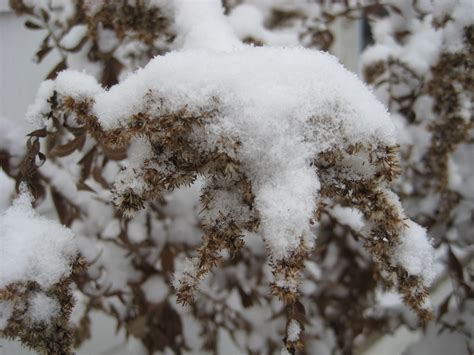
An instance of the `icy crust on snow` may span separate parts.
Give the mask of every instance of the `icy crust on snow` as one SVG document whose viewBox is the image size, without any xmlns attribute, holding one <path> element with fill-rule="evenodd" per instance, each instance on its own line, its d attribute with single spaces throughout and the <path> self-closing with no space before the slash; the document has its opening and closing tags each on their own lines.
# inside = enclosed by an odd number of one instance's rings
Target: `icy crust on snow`
<svg viewBox="0 0 474 355">
<path fill-rule="evenodd" d="M 22 192 L 9 208 L 0 215 L 0 289 L 13 282 L 34 281 L 46 289 L 56 283 L 63 277 L 67 276 L 71 270 L 71 263 L 76 254 L 76 249 L 72 231 L 54 221 L 49 220 L 38 215 L 31 205 L 32 197 L 28 192 Z"/>
<path fill-rule="evenodd" d="M 315 206 L 320 183 L 311 161 L 319 153 L 335 147 L 343 147 L 353 143 L 395 145 L 393 126 L 385 108 L 358 78 L 339 64 L 336 58 L 326 53 L 297 48 L 247 48 L 229 52 L 186 50 L 155 58 L 143 69 L 138 71 L 116 86 L 95 96 L 94 111 L 104 129 L 126 127 L 131 116 L 140 112 L 146 112 L 158 117 L 163 114 L 178 111 L 185 106 L 190 113 L 217 106 L 218 115 L 208 122 L 205 137 L 196 136 L 194 140 L 202 152 L 214 151 L 219 137 L 228 137 L 242 143 L 237 157 L 233 151 L 226 152 L 241 162 L 243 171 L 252 183 L 257 208 L 260 214 L 262 231 L 276 258 L 284 257 L 285 253 L 294 249 L 299 243 L 298 236 L 310 236 L 308 224 Z"/>
</svg>

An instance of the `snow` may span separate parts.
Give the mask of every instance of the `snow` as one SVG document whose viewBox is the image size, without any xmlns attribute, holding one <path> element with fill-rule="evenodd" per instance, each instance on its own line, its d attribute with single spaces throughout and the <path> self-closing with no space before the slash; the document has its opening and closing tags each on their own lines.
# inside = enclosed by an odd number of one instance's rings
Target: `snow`
<svg viewBox="0 0 474 355">
<path fill-rule="evenodd" d="M 88 30 L 87 25 L 83 24 L 81 25 L 77 25 L 71 28 L 67 34 L 63 37 L 62 38 L 60 44 L 61 46 L 67 49 L 72 49 L 79 45 L 80 41 L 86 36 Z"/>
<path fill-rule="evenodd" d="M 63 94 L 67 93 L 67 96 L 69 96 L 76 100 L 81 100 L 86 99 L 103 91 L 101 87 L 94 78 L 86 74 L 87 73 L 71 70 L 67 70 L 59 73 L 55 81 L 55 89 L 59 94 Z"/>
<path fill-rule="evenodd" d="M 441 6 L 441 12 L 450 11 L 442 14 L 450 17 L 450 19 L 443 30 L 443 44 L 447 51 L 452 52 L 462 51 L 465 46 L 464 41 L 464 28 L 474 25 L 474 6 L 472 0 L 459 0 L 455 2 L 455 5 L 451 4 L 444 9 Z M 455 6 L 454 10 L 449 11 L 450 6 Z M 439 4 L 441 1 L 437 1 Z"/>
<path fill-rule="evenodd" d="M 26 115 L 27 121 L 34 123 L 39 127 L 43 127 L 46 123 L 47 118 L 50 108 L 48 100 L 52 95 L 55 90 L 60 94 L 68 96 L 78 101 L 81 101 L 87 99 L 103 90 L 94 78 L 86 73 L 73 70 L 67 70 L 59 73 L 55 81 L 49 80 L 42 82 L 38 90 L 34 103 L 28 107 Z"/>
<path fill-rule="evenodd" d="M 242 44 L 236 37 L 223 14 L 223 8 L 219 1 L 209 0 L 192 1 L 186 0 L 175 0 L 175 22 L 178 33 L 182 36 L 182 43 L 181 48 L 189 49 L 194 48 L 204 48 L 212 50 L 230 50 L 242 47 Z"/>
<path fill-rule="evenodd" d="M 362 213 L 358 210 L 353 208 L 346 207 L 342 207 L 341 205 L 337 204 L 331 208 L 329 212 L 333 217 L 337 219 L 340 224 L 347 225 L 355 231 L 360 232 L 365 225 Z"/>
<path fill-rule="evenodd" d="M 212 99 L 218 97 L 220 113 L 207 127 L 208 137 L 195 137 L 200 149 L 210 152 L 220 136 L 238 137 L 243 144 L 237 158 L 242 161 L 246 174 L 253 183 L 257 207 L 260 213 L 263 233 L 277 258 L 283 257 L 286 251 L 294 249 L 299 242 L 296 236 L 310 236 L 308 222 L 311 217 L 319 188 L 318 176 L 309 163 L 316 154 L 332 148 L 358 142 L 394 144 L 393 125 L 386 110 L 354 75 L 346 70 L 330 54 L 298 48 L 247 48 L 230 52 L 188 50 L 172 53 L 154 59 L 143 69 L 131 75 L 120 84 L 96 96 L 93 108 L 102 126 L 107 129 L 126 127 L 129 117 L 139 112 L 148 110 L 154 116 L 175 111 L 185 106 L 191 111 L 216 104 Z M 119 177 L 119 188 L 123 185 L 141 191 L 143 184 L 132 176 L 128 170 Z M 139 165 L 149 148 L 137 150 L 131 147 L 132 165 Z M 155 98 L 165 97 L 159 107 L 150 107 L 142 98 L 151 92 Z M 144 141 L 133 144 L 145 145 Z"/>
<path fill-rule="evenodd" d="M 292 319 L 289 324 L 288 326 L 287 333 L 287 340 L 291 342 L 294 342 L 298 340 L 301 332 L 301 327 L 298 321 Z"/>
<path fill-rule="evenodd" d="M 1 137 L 0 138 L 0 151 L 3 150 L 7 151 L 15 160 L 21 159 L 25 150 L 25 138 L 26 134 L 30 133 L 34 128 L 25 122 L 7 118 L 0 116 Z M 9 161 L 13 165 L 20 162 L 15 162 Z"/>
<path fill-rule="evenodd" d="M 0 215 L 0 289 L 11 283 L 27 281 L 34 281 L 44 288 L 48 288 L 70 273 L 70 265 L 77 254 L 72 231 L 54 221 L 49 220 L 38 215 L 31 205 L 33 197 L 24 190 L 8 209 Z"/>
<path fill-rule="evenodd" d="M 13 310 L 13 303 L 12 301 L 4 300 L 0 300 L 0 331 L 4 329 L 7 326 L 9 318 L 11 317 Z"/>
<path fill-rule="evenodd" d="M 57 316 L 60 309 L 58 301 L 53 298 L 49 297 L 43 292 L 38 292 L 31 296 L 28 302 L 29 303 L 28 314 L 29 318 L 35 323 L 48 323 L 53 318 Z"/>
<path fill-rule="evenodd" d="M 196 132 L 191 142 L 202 155 L 216 150 L 219 140 L 225 137 L 241 143 L 239 150 L 229 149 L 226 153 L 241 163 L 241 170 L 251 182 L 260 221 L 260 231 L 276 260 L 284 258 L 300 244 L 300 237 L 310 246 L 314 238 L 308 224 L 314 211 L 320 185 L 317 173 L 311 163 L 318 154 L 333 148 L 359 143 L 366 145 L 395 145 L 394 127 L 385 108 L 356 76 L 348 71 L 331 54 L 299 48 L 257 48 L 241 44 L 227 22 L 218 1 L 176 1 L 176 25 L 183 42 L 183 49 L 153 59 L 150 63 L 107 91 L 103 90 L 93 77 L 76 71 L 66 71 L 59 74 L 54 84 L 44 84 L 49 92 L 53 87 L 59 94 L 79 100 L 93 100 L 93 111 L 104 129 L 125 128 L 134 114 L 146 111 L 152 118 L 178 111 L 184 107 L 192 114 L 217 107 L 218 113 L 206 123 L 205 129 Z M 142 177 L 133 174 L 152 156 L 150 144 L 143 139 L 136 139 L 130 150 L 129 168 L 120 173 L 116 186 L 117 191 L 131 189 L 138 195 L 147 188 Z M 246 210 L 235 205 L 236 197 L 229 193 L 216 208 L 209 210 L 210 216 L 226 208 L 236 216 L 246 215 Z M 30 116 L 44 111 L 38 103 L 30 112 Z M 156 164 L 151 167 L 168 174 L 167 167 Z"/>
<path fill-rule="evenodd" d="M 11 178 L 0 168 L 0 212 L 6 209 L 10 206 L 11 200 L 13 196 L 15 189 L 15 181 Z"/>
<path fill-rule="evenodd" d="M 182 284 L 193 284 L 195 280 L 194 277 L 197 273 L 199 262 L 198 258 L 187 258 L 177 262 L 175 271 L 173 275 L 172 285 L 177 291 Z"/>
<path fill-rule="evenodd" d="M 264 25 L 264 17 L 260 9 L 258 9 L 254 4 L 244 4 L 237 5 L 228 16 L 228 20 L 233 29 L 240 40 L 250 39 L 261 40 L 267 45 L 286 46 L 296 46 L 300 43 L 296 32 L 287 30 L 271 31 L 267 30 Z"/>
<path fill-rule="evenodd" d="M 142 285 L 142 289 L 148 302 L 159 303 L 163 301 L 169 294 L 169 289 L 168 285 L 161 276 L 156 275 L 147 279 Z"/>
<path fill-rule="evenodd" d="M 400 44 L 394 40 L 393 33 L 399 25 L 400 18 L 393 16 L 376 22 L 373 27 L 374 35 L 377 44 L 369 47 L 362 53 L 361 60 L 364 66 L 379 61 L 387 61 L 388 58 L 399 59 L 405 63 L 408 63 L 413 70 L 420 75 L 423 75 L 438 59 L 442 37 L 441 32 L 436 30 L 432 27 L 432 17 L 428 16 L 421 20 L 414 18 L 405 21 L 410 21 L 407 26 L 411 32 L 407 37 L 406 42 Z"/>
<path fill-rule="evenodd" d="M 397 246 L 394 255 L 394 261 L 406 269 L 410 275 L 422 277 L 425 286 L 429 286 L 434 280 L 436 276 L 434 258 L 434 250 L 426 234 L 426 229 L 415 223 L 413 221 L 407 220 L 405 222 L 407 226 L 400 237 L 400 242 Z"/>
<path fill-rule="evenodd" d="M 50 110 L 50 106 L 48 100 L 53 94 L 55 86 L 54 81 L 50 80 L 46 80 L 41 83 L 38 89 L 34 102 L 28 108 L 26 114 L 26 120 L 29 122 L 34 124 L 38 127 L 42 128 L 45 124 L 45 120 Z"/>
</svg>

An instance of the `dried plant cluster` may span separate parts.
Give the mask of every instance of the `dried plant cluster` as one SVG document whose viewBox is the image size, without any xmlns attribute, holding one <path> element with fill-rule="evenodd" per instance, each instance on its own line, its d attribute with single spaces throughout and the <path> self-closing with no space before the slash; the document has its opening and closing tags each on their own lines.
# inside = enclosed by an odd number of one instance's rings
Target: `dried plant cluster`
<svg viewBox="0 0 474 355">
<path fill-rule="evenodd" d="M 222 352 L 222 338 L 244 353 L 276 353 L 284 345 L 290 353 L 311 354 L 317 349 L 352 354 L 361 338 L 395 329 L 401 323 L 416 328 L 417 322 L 407 313 L 375 306 L 380 291 L 395 288 L 424 323 L 430 319 L 426 283 L 392 258 L 411 225 L 389 187 L 393 181 L 410 218 L 436 231 L 435 236 L 445 235 L 446 228 L 459 230 L 459 237 L 442 243 L 458 243 L 464 235 L 469 243 L 466 221 L 457 219 L 472 201 L 458 191 L 451 191 L 447 179 L 450 158 L 458 146 L 472 143 L 472 122 L 460 117 L 460 94 L 472 92 L 472 27 L 465 29 L 467 45 L 460 52 L 440 54 L 439 61 L 422 74 L 410 70 L 410 65 L 393 56 L 384 61 L 366 62 L 364 73 L 368 83 L 381 87 L 391 80 L 410 88 L 410 94 L 402 97 L 390 96 L 390 111 L 407 118 L 407 126 L 433 130 L 432 139 L 421 158 L 410 156 L 417 150 L 402 142 L 400 156 L 395 145 L 360 142 L 331 147 L 313 157 L 312 165 L 320 180 L 320 192 L 311 221 L 311 231 L 318 235 L 315 248 L 306 236 L 292 236 L 299 241 L 287 257 L 273 257 L 271 248 L 256 235 L 261 225 L 261 216 L 255 202 L 255 182 L 246 174 L 239 137 L 221 136 L 209 150 L 200 143 L 208 136 L 207 128 L 225 108 L 221 97 L 213 96 L 205 106 L 191 107 L 186 104 L 156 112 L 157 107 L 167 108 L 166 93 L 149 92 L 142 97 L 143 110 L 126 118 L 126 126 L 104 130 L 93 108 L 96 98 L 55 91 L 43 98 L 46 127 L 33 133 L 22 166 L 15 166 L 13 156 L 1 161 L 3 170 L 19 181 L 26 181 L 39 204 L 56 209 L 60 221 L 76 233 L 82 258 L 73 269 L 70 277 L 46 291 L 58 299 L 62 309 L 58 318 L 33 330 L 24 320 L 25 306 L 18 307 L 1 335 L 18 338 L 41 353 L 68 353 L 91 336 L 91 315 L 98 310 L 114 318 L 127 337 L 137 338 L 148 353 L 167 350 L 176 353 L 195 351 Z M 45 29 L 48 34 L 36 56 L 40 60 L 53 49 L 61 51 L 62 60 L 47 78 L 54 79 L 63 68 L 88 69 L 103 87 L 113 86 L 128 73 L 179 45 L 172 11 L 153 2 L 89 1 L 67 1 L 57 8 L 46 2 L 11 1 L 13 9 L 28 17 L 28 27 Z M 327 7 L 316 5 L 262 4 L 252 10 L 264 13 L 262 25 L 267 32 L 241 33 L 240 40 L 258 45 L 282 43 L 282 31 L 293 33 L 286 40 L 314 48 L 329 48 L 334 38 L 327 25 L 337 18 L 384 11 L 391 17 L 403 12 L 395 3 L 351 6 L 343 1 Z M 0 300 L 15 300 L 20 306 L 38 287 L 29 282 L 11 285 L 0 291 Z M 413 116 L 414 104 L 419 96 L 433 96 L 439 104 L 433 108 L 435 120 L 424 122 L 421 113 Z M 427 215 L 415 209 L 420 200 L 429 196 L 440 198 L 438 214 Z M 456 273 L 465 298 L 473 297 L 467 273 L 462 270 Z M 229 19 L 246 3 L 226 1 L 224 5 Z M 355 210 L 368 227 L 360 228 L 352 222 Z M 451 269 L 458 270 L 457 257 L 451 252 Z M 433 25 L 441 28 L 449 22 L 440 17 Z M 71 318 L 72 292 L 77 304 Z M 414 184 L 409 193 L 401 181 Z M 352 170 L 359 162 L 368 169 Z M 406 38 L 402 29 L 393 36 Z M 460 130 L 448 129 L 456 121 Z M 232 205 L 220 203 L 230 197 Z"/>
<path fill-rule="evenodd" d="M 470 339 L 473 330 L 461 320 L 454 325 L 442 318 L 449 311 L 453 298 L 457 299 L 457 308 L 460 313 L 472 313 L 473 290 L 472 285 L 472 272 L 466 265 L 472 257 L 474 202 L 472 192 L 472 162 L 474 123 L 473 105 L 474 73 L 474 20 L 468 13 L 473 5 L 468 2 L 447 2 L 444 8 L 440 3 L 432 8 L 426 5 L 407 2 L 400 6 L 398 13 L 390 10 L 384 18 L 375 20 L 375 44 L 364 53 L 363 73 L 366 81 L 373 85 L 379 96 L 383 98 L 399 124 L 405 138 L 401 138 L 402 176 L 397 180 L 396 191 L 401 196 L 410 217 L 428 227 L 438 249 L 445 251 L 445 263 L 450 272 L 454 288 L 441 305 L 438 314 L 438 321 L 442 330 L 457 331 Z M 422 49 L 417 45 L 428 39 L 428 46 Z M 472 352 L 472 346 L 467 340 L 468 352 Z M 458 247 L 471 251 L 464 254 Z"/>
<path fill-rule="evenodd" d="M 74 343 L 74 333 L 69 321 L 70 315 L 75 303 L 71 288 L 72 277 L 64 277 L 46 290 L 34 281 L 17 282 L 8 284 L 5 288 L 0 289 L 0 303 L 8 304 L 9 312 L 8 322 L 0 332 L 2 337 L 19 340 L 26 346 L 42 354 L 53 354 L 72 353 L 72 347 Z M 30 314 L 38 307 L 44 307 L 44 302 L 58 307 L 57 312 L 52 318 L 39 321 L 31 318 Z M 84 271 L 85 266 L 83 260 L 77 259 L 72 266 L 72 273 L 77 275 Z"/>
<path fill-rule="evenodd" d="M 51 1 L 35 1 L 11 0 L 10 5 L 17 14 L 29 16 L 25 26 L 33 30 L 44 30 L 46 34 L 35 56 L 36 61 L 41 62 L 53 49 L 60 54 L 61 60 L 52 70 L 48 78 L 54 77 L 58 72 L 67 68 L 83 69 L 85 62 L 90 62 L 86 69 L 95 72 L 103 85 L 109 87 L 117 83 L 120 75 L 146 64 L 153 56 L 165 53 L 169 51 L 175 36 L 172 25 L 169 8 L 156 6 L 152 1 L 142 0 L 131 3 L 127 1 L 90 1 L 86 0 L 57 2 Z"/>
</svg>

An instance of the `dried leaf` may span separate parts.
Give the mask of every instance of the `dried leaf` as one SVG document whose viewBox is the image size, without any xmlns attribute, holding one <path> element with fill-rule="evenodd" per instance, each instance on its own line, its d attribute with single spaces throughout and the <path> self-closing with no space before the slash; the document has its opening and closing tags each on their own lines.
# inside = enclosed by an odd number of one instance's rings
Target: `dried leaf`
<svg viewBox="0 0 474 355">
<path fill-rule="evenodd" d="M 108 88 L 118 83 L 118 77 L 123 67 L 122 63 L 120 62 L 115 58 L 111 56 L 104 64 L 104 68 L 103 73 L 101 78 L 101 82 L 104 87 Z"/>
<path fill-rule="evenodd" d="M 78 181 L 76 185 L 77 189 L 83 191 L 87 191 L 95 193 L 95 191 L 88 185 L 83 181 Z"/>
<path fill-rule="evenodd" d="M 446 297 L 446 298 L 440 305 L 438 311 L 438 320 L 442 318 L 443 315 L 447 313 L 449 306 L 449 305 L 451 298 L 452 295 L 451 294 Z"/>
<path fill-rule="evenodd" d="M 451 271 L 455 274 L 456 278 L 460 281 L 464 281 L 464 278 L 463 267 L 461 263 L 453 252 L 451 248 L 449 248 L 448 251 L 448 264 Z"/>
<path fill-rule="evenodd" d="M 28 29 L 36 30 L 40 29 L 44 29 L 43 28 L 40 24 L 35 23 L 30 20 L 26 20 L 24 24 Z"/>
<path fill-rule="evenodd" d="M 165 272 L 174 272 L 174 254 L 169 245 L 170 244 L 165 244 L 165 245 L 162 250 L 160 257 L 161 259 L 161 263 L 162 267 Z"/>
<path fill-rule="evenodd" d="M 92 176 L 96 182 L 97 182 L 105 189 L 110 189 L 110 185 L 105 179 L 102 175 L 102 170 L 98 167 L 96 165 L 92 171 Z"/>
<path fill-rule="evenodd" d="M 138 317 L 127 323 L 127 329 L 128 333 L 138 338 L 143 338 L 146 334 L 146 328 L 147 324 L 145 315 Z"/>
<path fill-rule="evenodd" d="M 102 144 L 102 148 L 105 154 L 110 160 L 114 160 L 117 161 L 125 159 L 127 156 L 127 152 L 126 148 L 113 148 Z"/>
<path fill-rule="evenodd" d="M 58 63 L 49 73 L 46 78 L 46 79 L 50 79 L 52 80 L 56 78 L 58 73 L 68 68 L 67 67 L 66 59 L 64 59 Z"/>
<path fill-rule="evenodd" d="M 73 221 L 77 215 L 77 209 L 66 200 L 62 194 L 52 187 L 50 187 L 51 196 L 59 218 L 62 224 L 67 225 L 65 226 L 70 226 Z"/>
<path fill-rule="evenodd" d="M 32 132 L 27 135 L 29 137 L 46 137 L 48 133 L 46 129 L 44 128 L 40 129 L 39 129 Z"/>
<path fill-rule="evenodd" d="M 48 35 L 43 41 L 40 47 L 40 49 L 36 52 L 35 56 L 35 60 L 39 63 L 43 60 L 46 55 L 54 48 L 49 45 L 49 40 L 50 36 Z"/>
<path fill-rule="evenodd" d="M 81 150 L 83 147 L 86 140 L 86 134 L 82 134 L 71 141 L 63 145 L 53 147 L 53 148 L 50 153 L 53 156 L 58 157 L 62 157 L 66 156 L 70 154 L 76 150 Z"/>
<path fill-rule="evenodd" d="M 96 147 L 94 146 L 89 152 L 84 155 L 78 163 L 81 167 L 81 178 L 82 180 L 86 180 L 89 176 L 91 171 L 92 163 L 93 163 L 96 151 Z"/>
</svg>

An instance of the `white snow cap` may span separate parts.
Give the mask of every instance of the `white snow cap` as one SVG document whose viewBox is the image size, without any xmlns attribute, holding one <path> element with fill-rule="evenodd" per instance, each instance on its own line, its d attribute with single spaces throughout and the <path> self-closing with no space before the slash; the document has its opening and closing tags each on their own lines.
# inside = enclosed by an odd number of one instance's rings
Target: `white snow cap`
<svg viewBox="0 0 474 355">
<path fill-rule="evenodd" d="M 430 286 L 436 276 L 436 273 L 434 265 L 434 250 L 426 234 L 426 229 L 410 220 L 406 220 L 407 227 L 400 237 L 400 243 L 397 247 L 394 256 L 394 261 L 398 264 L 406 269 L 410 275 L 419 276 L 423 279 L 425 286 Z"/>
<path fill-rule="evenodd" d="M 200 0 L 196 1 L 184 0 L 175 0 L 175 18 L 177 31 L 183 38 L 182 48 L 197 48 L 215 50 L 230 50 L 241 47 L 242 43 L 238 40 L 230 26 L 228 24 L 220 1 L 212 0 Z"/>
<path fill-rule="evenodd" d="M 10 208 L 0 215 L 0 289 L 13 282 L 36 281 L 42 288 L 48 288 L 57 282 L 63 277 L 68 275 L 71 271 L 70 265 L 72 260 L 77 254 L 72 231 L 54 221 L 49 220 L 38 215 L 31 205 L 32 197 L 28 192 L 23 191 Z"/>
<path fill-rule="evenodd" d="M 95 97 L 94 111 L 104 129 L 126 127 L 129 117 L 141 111 L 148 111 L 153 116 L 187 107 L 191 111 L 216 105 L 214 98 L 218 98 L 219 114 L 206 126 L 207 137 L 195 137 L 195 141 L 201 141 L 203 149 L 211 151 L 219 137 L 237 137 L 242 144 L 238 157 L 246 174 L 252 182 L 263 233 L 277 260 L 298 246 L 300 236 L 311 236 L 308 223 L 314 210 L 320 183 L 311 161 L 320 152 L 354 143 L 395 145 L 393 125 L 385 108 L 356 76 L 348 71 L 332 56 L 326 53 L 299 48 L 255 48 L 248 46 L 242 49 L 229 52 L 220 52 L 205 50 L 188 50 L 171 53 L 154 59 L 143 69 L 131 75 L 121 83 Z M 154 97 L 165 99 L 151 108 L 144 98 L 150 91 Z"/>
<path fill-rule="evenodd" d="M 288 325 L 287 336 L 288 341 L 294 342 L 298 340 L 301 332 L 301 327 L 299 322 L 294 319 L 292 319 Z"/>
<path fill-rule="evenodd" d="M 35 323 L 49 323 L 52 318 L 58 315 L 59 309 L 60 311 L 60 306 L 57 300 L 51 297 L 48 297 L 44 292 L 38 292 L 29 298 L 29 303 L 28 314 L 30 319 Z"/>
</svg>

